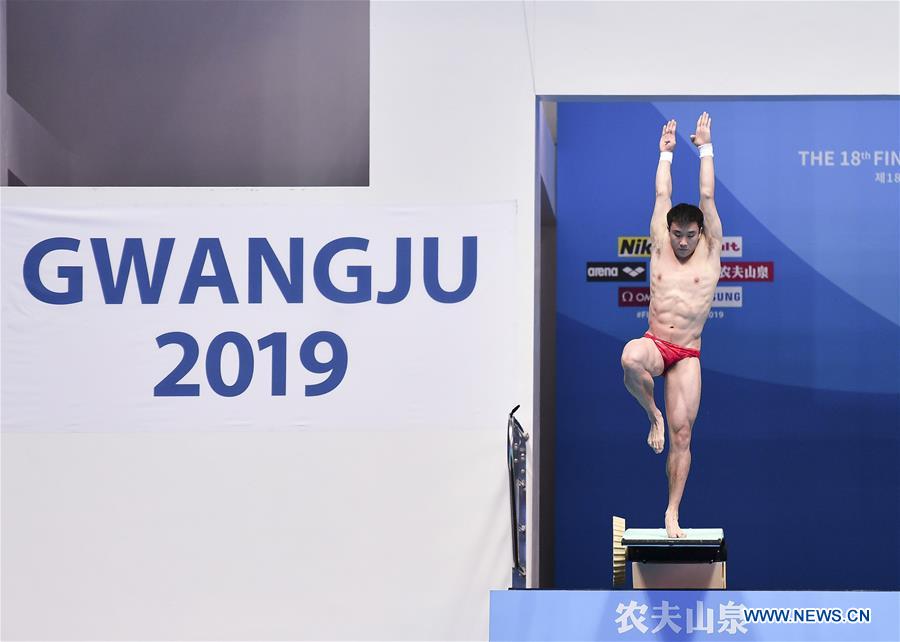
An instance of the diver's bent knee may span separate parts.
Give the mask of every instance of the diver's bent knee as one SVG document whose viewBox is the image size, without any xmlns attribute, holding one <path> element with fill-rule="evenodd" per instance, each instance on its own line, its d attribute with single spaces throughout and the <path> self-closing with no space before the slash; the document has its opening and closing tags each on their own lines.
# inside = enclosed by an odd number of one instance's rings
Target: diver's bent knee
<svg viewBox="0 0 900 642">
<path fill-rule="evenodd" d="M 647 370 L 644 363 L 646 354 L 644 349 L 636 340 L 632 340 L 624 347 L 621 357 L 621 364 L 624 370 L 629 371 L 636 371 Z"/>
</svg>

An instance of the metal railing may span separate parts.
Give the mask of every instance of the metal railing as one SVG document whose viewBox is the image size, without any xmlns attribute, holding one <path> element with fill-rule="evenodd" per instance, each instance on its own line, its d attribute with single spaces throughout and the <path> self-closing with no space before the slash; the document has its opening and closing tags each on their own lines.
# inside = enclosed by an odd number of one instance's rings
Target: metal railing
<svg viewBox="0 0 900 642">
<path fill-rule="evenodd" d="M 510 517 L 513 565 L 512 570 L 512 588 L 525 588 L 526 564 L 524 559 L 526 548 L 526 526 L 527 522 L 526 507 L 526 444 L 529 437 L 513 414 L 521 407 L 517 405 L 509 414 L 507 428 L 507 458 L 509 481 Z"/>
</svg>

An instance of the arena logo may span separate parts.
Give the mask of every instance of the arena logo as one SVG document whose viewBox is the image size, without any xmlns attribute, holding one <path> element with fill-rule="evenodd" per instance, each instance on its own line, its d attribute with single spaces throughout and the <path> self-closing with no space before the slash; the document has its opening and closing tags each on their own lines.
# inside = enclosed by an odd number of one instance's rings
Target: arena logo
<svg viewBox="0 0 900 642">
<path fill-rule="evenodd" d="M 592 282 L 631 281 L 647 281 L 647 268 L 645 263 L 611 262 L 588 262 L 586 270 L 587 277 L 587 281 Z"/>
<path fill-rule="evenodd" d="M 650 257 L 651 243 L 649 235 L 639 237 L 618 237 L 617 249 L 619 257 Z M 742 257 L 742 251 L 743 245 L 741 236 L 725 236 L 723 239 L 721 256 L 726 258 L 737 257 Z"/>
</svg>

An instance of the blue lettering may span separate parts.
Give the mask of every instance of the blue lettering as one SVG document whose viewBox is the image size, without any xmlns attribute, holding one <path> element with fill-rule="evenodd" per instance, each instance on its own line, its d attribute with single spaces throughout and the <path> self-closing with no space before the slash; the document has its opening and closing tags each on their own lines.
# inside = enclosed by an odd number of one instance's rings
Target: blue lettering
<svg viewBox="0 0 900 642">
<path fill-rule="evenodd" d="M 258 340 L 258 346 L 260 351 L 268 348 L 272 348 L 272 381 L 271 392 L 272 396 L 286 396 L 286 358 L 287 336 L 286 332 L 274 332 Z"/>
<path fill-rule="evenodd" d="M 248 339 L 243 335 L 237 332 L 223 332 L 215 337 L 211 342 L 206 355 L 206 369 L 208 382 L 213 391 L 224 397 L 233 397 L 242 394 L 249 386 L 252 380 L 254 369 L 254 360 L 252 347 Z M 227 344 L 233 344 L 237 350 L 238 360 L 238 372 L 235 382 L 229 385 L 224 382 L 222 375 L 222 352 Z"/>
<path fill-rule="evenodd" d="M 357 303 L 369 301 L 371 297 L 371 268 L 367 266 L 347 266 L 347 276 L 356 279 L 357 287 L 355 291 L 346 291 L 338 289 L 331 281 L 329 271 L 331 261 L 337 253 L 346 250 L 366 250 L 369 243 L 368 239 L 357 237 L 342 237 L 329 242 L 319 252 L 314 263 L 314 279 L 321 294 L 332 301 L 340 303 Z"/>
<path fill-rule="evenodd" d="M 54 237 L 40 242 L 30 249 L 25 258 L 23 266 L 23 276 L 26 287 L 31 294 L 40 301 L 50 304 L 60 305 L 76 303 L 83 300 L 83 272 L 81 267 L 75 266 L 61 266 L 56 269 L 58 277 L 67 281 L 66 291 L 60 292 L 52 291 L 43 284 L 40 277 L 40 266 L 44 257 L 52 251 L 61 250 L 77 252 L 80 243 L 78 239 L 63 237 Z"/>
<path fill-rule="evenodd" d="M 179 302 L 181 304 L 191 304 L 195 302 L 199 287 L 214 287 L 218 288 L 223 303 L 230 304 L 238 303 L 237 297 L 220 241 L 216 238 L 199 238 Z M 211 259 L 214 274 L 205 276 L 202 274 L 207 255 Z"/>
<path fill-rule="evenodd" d="M 467 298 L 473 292 L 477 278 L 477 237 L 469 236 L 463 238 L 462 276 L 460 286 L 453 292 L 444 291 L 440 284 L 438 273 L 438 237 L 425 237 L 424 242 L 424 279 L 426 289 L 431 298 L 440 303 L 457 303 Z"/>
<path fill-rule="evenodd" d="M 132 264 L 134 264 L 135 272 L 141 303 L 158 304 L 175 240 L 175 238 L 162 238 L 159 243 L 152 278 L 149 274 L 142 239 L 138 238 L 129 238 L 125 240 L 116 278 L 113 277 L 110 257 L 106 238 L 92 238 L 91 243 L 104 299 L 107 304 L 122 304 Z"/>
<path fill-rule="evenodd" d="M 154 387 L 154 396 L 200 396 L 199 384 L 190 384 L 180 383 L 181 379 L 187 375 L 196 363 L 199 355 L 199 345 L 193 336 L 184 332 L 169 332 L 161 335 L 156 338 L 157 343 L 160 348 L 174 344 L 183 347 L 182 359 L 170 373 Z"/>
<path fill-rule="evenodd" d="M 323 374 L 328 372 L 329 376 L 325 380 L 319 383 L 305 386 L 305 396 L 317 396 L 325 394 L 336 388 L 341 382 L 346 374 L 348 363 L 348 351 L 345 343 L 339 335 L 328 331 L 318 331 L 308 336 L 301 345 L 300 352 L 301 363 L 310 372 Z M 316 346 L 321 343 L 327 343 L 331 349 L 332 355 L 330 360 L 326 362 L 319 361 L 315 355 Z"/>
<path fill-rule="evenodd" d="M 392 291 L 386 292 L 379 292 L 376 299 L 377 303 L 386 304 L 392 304 L 397 303 L 405 299 L 410 289 L 411 277 L 411 238 L 404 238 L 402 237 L 397 239 L 396 260 L 396 283 Z"/>
<path fill-rule="evenodd" d="M 290 277 L 288 277 L 267 239 L 263 238 L 249 238 L 248 303 L 262 303 L 262 263 L 265 262 L 272 277 L 285 299 L 289 303 L 303 303 L 303 238 L 292 238 L 290 240 L 289 256 L 290 268 Z"/>
<path fill-rule="evenodd" d="M 141 304 L 159 304 L 173 253 L 175 238 L 159 238 L 153 264 L 149 266 L 143 238 L 125 238 L 117 264 L 113 266 L 108 239 L 93 237 L 90 241 L 103 298 L 106 304 L 123 304 L 133 272 Z M 303 303 L 304 238 L 289 238 L 289 258 L 287 264 L 280 261 L 268 238 L 248 238 L 247 291 L 249 304 L 260 304 L 263 297 L 263 272 L 267 272 L 287 303 Z M 355 284 L 349 289 L 341 289 L 331 280 L 330 269 L 337 254 L 347 250 L 367 251 L 370 239 L 359 237 L 341 237 L 326 243 L 316 255 L 313 267 L 314 282 L 321 296 L 337 303 L 350 304 L 372 301 L 372 267 L 368 265 L 348 265 L 345 273 Z M 46 256 L 55 250 L 78 251 L 81 240 L 65 237 L 55 237 L 36 243 L 26 255 L 23 265 L 23 277 L 27 289 L 37 300 L 52 304 L 69 304 L 83 301 L 83 267 L 75 265 L 57 267 L 58 277 L 67 282 L 64 291 L 52 291 L 41 279 L 41 265 Z M 221 301 L 226 304 L 238 304 L 238 298 L 221 242 L 219 238 L 199 238 L 196 243 L 179 298 L 179 304 L 195 304 L 200 288 L 216 288 Z M 438 303 L 458 303 L 471 296 L 477 282 L 477 236 L 462 237 L 462 265 L 460 283 L 453 291 L 441 287 L 439 272 L 439 237 L 424 237 L 423 281 L 428 295 Z M 380 304 L 395 304 L 407 299 L 411 286 L 412 237 L 397 237 L 396 242 L 396 271 L 393 289 L 376 292 L 375 301 Z M 716 296 L 721 300 L 740 300 L 740 295 L 728 294 Z"/>
</svg>

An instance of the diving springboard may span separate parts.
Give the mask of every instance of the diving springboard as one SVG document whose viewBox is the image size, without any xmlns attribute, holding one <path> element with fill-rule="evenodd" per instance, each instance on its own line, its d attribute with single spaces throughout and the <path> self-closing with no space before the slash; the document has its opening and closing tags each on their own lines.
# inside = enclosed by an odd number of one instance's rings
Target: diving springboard
<svg viewBox="0 0 900 642">
<path fill-rule="evenodd" d="M 726 572 L 727 550 L 723 529 L 717 528 L 682 529 L 687 537 L 673 538 L 667 536 L 665 529 L 641 529 L 629 528 L 624 531 L 620 543 L 626 548 L 626 559 L 632 562 L 632 583 L 634 588 L 696 589 L 726 589 Z"/>
</svg>

